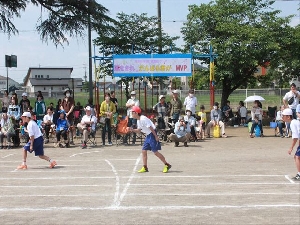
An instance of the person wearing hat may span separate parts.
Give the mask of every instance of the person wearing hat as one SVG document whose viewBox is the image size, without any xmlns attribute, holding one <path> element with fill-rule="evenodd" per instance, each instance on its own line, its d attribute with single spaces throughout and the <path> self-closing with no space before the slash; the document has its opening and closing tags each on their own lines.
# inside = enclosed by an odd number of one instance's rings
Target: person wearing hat
<svg viewBox="0 0 300 225">
<path fill-rule="evenodd" d="M 160 95 L 159 98 L 159 102 L 153 106 L 153 110 L 157 112 L 157 118 L 158 128 L 160 129 L 164 129 L 168 128 L 167 121 L 168 118 L 167 117 L 168 106 L 165 101 L 165 97 L 164 95 Z"/>
<path fill-rule="evenodd" d="M 136 99 L 136 92 L 134 91 L 131 92 L 131 97 L 126 103 L 127 110 L 128 122 L 127 126 L 130 127 L 135 126 L 137 125 L 137 121 L 132 115 L 132 107 L 134 106 L 138 106 L 139 108 L 140 103 L 138 99 Z M 127 141 L 130 134 L 127 134 L 124 139 L 123 144 L 127 145 L 128 143 L 128 141 Z M 132 144 L 135 144 L 136 140 L 136 135 L 134 132 L 133 137 Z"/>
<path fill-rule="evenodd" d="M 35 110 L 34 110 L 36 114 L 36 120 L 43 120 L 43 118 L 46 113 L 46 105 L 43 99 L 43 96 L 39 94 L 37 95 L 37 99 L 35 103 Z"/>
<path fill-rule="evenodd" d="M 191 135 L 191 130 L 188 121 L 185 121 L 184 117 L 182 116 L 180 116 L 178 121 L 176 123 L 174 129 L 174 133 L 170 134 L 169 136 L 169 140 L 173 141 L 175 143 L 175 147 L 178 147 L 180 142 L 183 142 L 185 147 L 188 147 L 187 143 L 190 139 Z"/>
<path fill-rule="evenodd" d="M 50 168 L 54 168 L 57 164 L 55 161 L 51 160 L 48 156 L 44 155 L 43 140 L 43 136 L 37 124 L 31 118 L 31 113 L 29 112 L 24 112 L 22 115 L 22 119 L 23 121 L 28 123 L 27 128 L 29 135 L 30 139 L 28 143 L 23 147 L 23 163 L 16 168 L 20 170 L 22 169 L 23 170 L 27 169 L 27 163 L 26 165 L 27 156 L 27 152 L 33 153 L 31 152 L 35 151 L 35 156 L 39 156 L 39 158 L 43 159 L 49 162 L 50 162 Z"/>
<path fill-rule="evenodd" d="M 210 133 L 211 127 L 218 126 L 220 126 L 223 138 L 227 138 L 226 134 L 225 133 L 225 124 L 221 121 L 222 117 L 222 112 L 219 108 L 219 103 L 217 102 L 215 102 L 212 110 L 211 111 L 210 116 L 211 120 L 207 125 L 206 131 L 207 137 L 208 138 L 210 138 Z"/>
<path fill-rule="evenodd" d="M 20 108 L 20 112 L 22 116 L 23 112 L 28 112 L 28 107 L 30 106 L 30 102 L 28 98 L 27 99 L 27 94 L 25 91 L 22 95 L 22 98 L 19 104 Z"/>
<path fill-rule="evenodd" d="M 88 135 L 96 131 L 96 128 L 97 118 L 91 114 L 91 110 L 92 110 L 90 106 L 87 106 L 85 109 L 86 114 L 82 117 L 81 122 L 77 124 L 77 128 L 79 129 L 79 132 L 83 134 L 82 138 L 82 149 L 87 148 L 87 145 Z"/>
<path fill-rule="evenodd" d="M 72 91 L 68 88 L 67 87 L 64 91 L 65 98 L 63 98 L 60 109 L 65 111 L 68 122 L 71 127 L 70 132 L 70 140 L 71 138 L 70 144 L 74 144 L 73 139 L 73 135 L 74 131 L 72 128 L 74 124 L 74 118 L 73 111 L 75 106 L 75 102 L 73 98 L 71 96 Z"/>
<path fill-rule="evenodd" d="M 194 95 L 194 90 L 190 89 L 189 92 L 188 96 L 185 99 L 183 105 L 185 105 L 185 107 L 191 109 L 192 113 L 193 116 L 195 117 L 196 108 L 197 104 L 197 99 Z"/>
<path fill-rule="evenodd" d="M 170 102 L 171 106 L 171 110 L 170 114 L 172 118 L 173 122 L 175 122 L 175 124 L 178 120 L 180 115 L 180 111 L 181 111 L 183 106 L 182 102 L 179 98 L 179 91 L 177 90 L 173 90 L 172 93 L 172 98 Z"/>
<path fill-rule="evenodd" d="M 143 115 L 141 115 L 141 111 L 140 107 L 136 106 L 133 106 L 131 110 L 132 110 L 132 115 L 137 121 L 137 128 L 130 127 L 130 131 L 136 133 L 144 133 L 146 136 L 142 149 L 143 162 L 143 166 L 138 172 L 140 173 L 149 172 L 148 168 L 147 159 L 147 151 L 152 151 L 164 164 L 163 173 L 167 173 L 172 166 L 166 161 L 164 156 L 160 153 L 159 154 L 158 150 L 161 150 L 161 145 L 155 129 L 155 125 L 153 123 L 150 119 Z"/>
<path fill-rule="evenodd" d="M 283 103 L 285 106 L 285 108 L 288 108 L 292 109 L 293 113 L 293 118 L 295 119 L 297 118 L 296 113 L 296 108 L 299 103 L 300 96 L 300 92 L 297 89 L 295 83 L 292 83 L 290 86 L 290 91 L 286 93 L 284 97 L 283 98 Z"/>
<path fill-rule="evenodd" d="M 189 125 L 191 130 L 191 134 L 194 141 L 195 140 L 196 142 L 197 138 L 195 128 L 196 124 L 196 120 L 195 117 L 192 116 L 192 112 L 190 108 L 187 108 L 186 111 L 184 118 L 185 121 L 188 122 Z"/>
<path fill-rule="evenodd" d="M 288 108 L 287 108 L 283 110 L 282 115 L 283 122 L 290 123 L 290 127 L 292 132 L 292 144 L 288 151 L 288 153 L 290 156 L 296 144 L 298 144 L 296 151 L 294 155 L 295 165 L 296 165 L 297 173 L 295 177 L 292 178 L 295 180 L 300 181 L 300 147 L 299 143 L 300 135 L 300 121 L 296 119 L 293 118 L 293 113 L 292 109 Z M 297 113 L 298 117 L 299 119 L 300 117 L 300 109 Z"/>
</svg>

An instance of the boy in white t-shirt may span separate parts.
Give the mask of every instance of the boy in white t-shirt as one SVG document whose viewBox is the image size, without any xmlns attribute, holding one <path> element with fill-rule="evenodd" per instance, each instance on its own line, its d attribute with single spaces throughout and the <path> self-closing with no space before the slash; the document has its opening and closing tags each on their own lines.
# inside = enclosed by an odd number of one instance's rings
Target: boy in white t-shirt
<svg viewBox="0 0 300 225">
<path fill-rule="evenodd" d="M 142 150 L 143 160 L 143 167 L 137 172 L 141 173 L 148 172 L 147 159 L 147 151 L 149 150 L 153 152 L 165 165 L 163 171 L 165 173 L 167 173 L 171 167 L 171 165 L 170 164 L 166 162 L 165 158 L 162 154 L 157 151 L 161 149 L 161 145 L 158 137 L 155 130 L 155 126 L 150 119 L 145 116 L 141 115 L 141 109 L 137 106 L 133 106 L 132 109 L 132 117 L 136 119 L 137 119 L 137 129 L 130 128 L 130 131 L 137 133 L 141 132 L 146 134 L 146 138 L 145 138 Z"/>
<path fill-rule="evenodd" d="M 27 128 L 29 135 L 30 139 L 28 143 L 24 146 L 23 151 L 23 163 L 16 168 L 19 169 L 23 169 L 23 170 L 27 169 L 26 161 L 27 157 L 27 152 L 33 153 L 31 152 L 35 151 L 35 156 L 39 156 L 39 158 L 43 159 L 50 162 L 50 168 L 54 168 L 57 164 L 56 162 L 51 160 L 49 157 L 44 155 L 43 140 L 43 136 L 40 129 L 36 123 L 36 122 L 31 119 L 31 113 L 29 112 L 24 112 L 22 116 L 22 120 L 28 123 Z"/>
<path fill-rule="evenodd" d="M 297 172 L 296 176 L 292 179 L 300 181 L 300 145 L 299 141 L 300 137 L 300 121 L 297 119 L 293 119 L 293 113 L 292 109 L 289 108 L 285 109 L 284 109 L 282 113 L 282 118 L 284 122 L 290 122 L 290 126 L 292 133 L 292 145 L 288 151 L 288 153 L 290 156 L 292 152 L 294 147 L 298 141 L 298 146 L 296 151 L 294 157 L 295 162 L 298 173 Z M 298 119 L 299 117 L 300 109 L 298 113 L 297 111 Z"/>
</svg>

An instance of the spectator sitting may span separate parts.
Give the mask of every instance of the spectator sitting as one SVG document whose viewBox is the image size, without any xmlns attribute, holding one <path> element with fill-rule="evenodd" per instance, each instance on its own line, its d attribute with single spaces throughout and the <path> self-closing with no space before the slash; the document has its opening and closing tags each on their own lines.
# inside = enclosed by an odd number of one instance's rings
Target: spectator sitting
<svg viewBox="0 0 300 225">
<path fill-rule="evenodd" d="M 8 113 L 3 113 L 2 118 L 0 124 L 1 122 L 1 130 L 0 135 L 1 149 L 5 148 L 10 149 L 12 148 L 12 140 L 11 138 L 16 135 L 15 134 L 14 125 L 12 121 L 12 118 L 8 118 L 10 117 L 6 114 Z M 5 136 L 7 139 L 7 147 L 3 146 L 3 140 Z"/>
<path fill-rule="evenodd" d="M 222 113 L 223 111 L 223 118 L 224 120 L 222 121 L 226 122 L 230 121 L 232 117 L 233 118 L 234 116 L 232 110 L 232 108 L 230 106 L 230 101 L 228 100 L 227 99 L 226 104 L 223 108 Z"/>
<path fill-rule="evenodd" d="M 254 103 L 254 105 L 251 111 L 252 123 L 252 125 L 250 133 L 250 137 L 252 138 L 255 136 L 253 135 L 255 127 L 258 125 L 261 131 L 261 136 L 263 136 L 262 121 L 263 110 L 259 107 L 260 103 L 258 100 L 255 100 Z"/>
<path fill-rule="evenodd" d="M 56 142 L 54 146 L 57 147 L 69 147 L 68 135 L 67 134 L 69 126 L 69 124 L 66 118 L 66 114 L 65 111 L 61 110 L 60 112 L 60 116 L 57 121 L 56 128 L 56 132 L 57 144 Z M 62 136 L 64 140 L 64 144 L 61 144 L 60 142 L 61 136 Z"/>
<path fill-rule="evenodd" d="M 7 113 L 9 116 L 10 117 L 17 121 L 20 119 L 20 107 L 16 104 L 15 100 L 16 102 L 15 98 L 12 98 L 11 101 L 11 103 L 8 108 L 8 113 Z"/>
<path fill-rule="evenodd" d="M 192 112 L 190 108 L 187 108 L 186 111 L 186 115 L 184 116 L 184 120 L 189 124 L 191 131 L 190 131 L 192 136 L 194 140 L 197 140 L 196 132 L 195 129 L 196 121 L 194 117 L 192 116 Z"/>
<path fill-rule="evenodd" d="M 215 102 L 212 110 L 211 111 L 211 120 L 207 125 L 206 131 L 207 135 L 207 138 L 210 138 L 210 131 L 211 127 L 216 126 L 220 126 L 222 132 L 222 136 L 223 138 L 227 138 L 227 136 L 225 134 L 225 124 L 221 121 L 222 115 L 222 113 L 220 109 L 219 108 L 219 103 L 217 102 Z"/>
<path fill-rule="evenodd" d="M 175 147 L 177 147 L 179 146 L 179 142 L 184 142 L 184 146 L 187 147 L 188 147 L 187 143 L 189 140 L 191 136 L 191 131 L 190 126 L 188 122 L 183 119 L 185 118 L 181 116 L 180 118 L 179 116 L 179 120 L 180 121 L 176 122 L 174 130 L 174 134 L 170 134 L 169 137 L 170 140 L 175 142 Z"/>
<path fill-rule="evenodd" d="M 53 111 L 51 107 L 49 106 L 47 109 L 47 114 L 44 116 L 43 121 L 45 133 L 46 137 L 44 142 L 46 145 L 49 141 L 49 135 L 51 128 L 52 130 L 54 126 L 53 119 Z"/>
</svg>

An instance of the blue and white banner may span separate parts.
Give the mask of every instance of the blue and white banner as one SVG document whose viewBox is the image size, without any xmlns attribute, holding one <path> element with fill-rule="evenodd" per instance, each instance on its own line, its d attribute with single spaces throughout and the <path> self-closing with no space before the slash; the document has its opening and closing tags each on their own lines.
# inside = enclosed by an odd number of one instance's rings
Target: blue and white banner
<svg viewBox="0 0 300 225">
<path fill-rule="evenodd" d="M 113 55 L 113 77 L 137 77 L 144 76 L 142 77 L 159 76 L 192 76 L 192 54 L 154 54 L 144 55 L 132 54 L 130 55 Z"/>
</svg>

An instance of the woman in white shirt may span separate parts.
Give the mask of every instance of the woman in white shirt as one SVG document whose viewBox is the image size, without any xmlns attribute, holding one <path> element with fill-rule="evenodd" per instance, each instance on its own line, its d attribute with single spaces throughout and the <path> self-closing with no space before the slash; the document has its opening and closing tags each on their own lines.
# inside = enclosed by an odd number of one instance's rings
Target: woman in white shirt
<svg viewBox="0 0 300 225">
<path fill-rule="evenodd" d="M 48 107 L 47 109 L 47 113 L 43 118 L 44 129 L 45 131 L 46 137 L 44 142 L 46 145 L 49 141 L 49 135 L 51 128 L 51 127 L 54 123 L 53 122 L 53 111 L 52 107 Z"/>
</svg>

